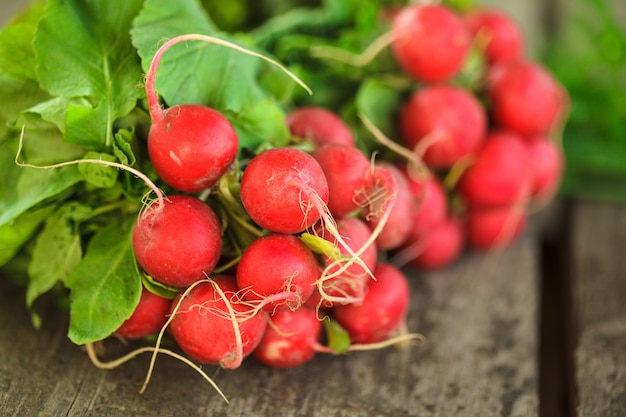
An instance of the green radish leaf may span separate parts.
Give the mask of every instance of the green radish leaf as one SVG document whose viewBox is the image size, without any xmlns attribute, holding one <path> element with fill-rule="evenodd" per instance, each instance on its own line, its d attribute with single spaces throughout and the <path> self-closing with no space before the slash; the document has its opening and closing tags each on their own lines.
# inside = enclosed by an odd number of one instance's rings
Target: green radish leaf
<svg viewBox="0 0 626 417">
<path fill-rule="evenodd" d="M 260 59 L 229 48 L 200 41 L 190 41 L 174 45 L 163 54 L 157 73 L 155 84 L 157 91 L 167 106 L 182 104 L 200 104 L 209 106 L 223 113 L 231 122 L 238 133 L 240 146 L 255 149 L 259 144 L 270 143 L 280 146 L 288 141 L 289 137 L 284 126 L 284 114 L 277 102 L 261 86 L 260 77 L 269 71 L 281 73 L 284 84 L 296 84 L 287 75 Z M 250 49 L 255 48 L 218 31 L 197 0 L 182 0 L 174 2 L 166 0 L 147 0 L 145 6 L 135 20 L 131 35 L 142 61 L 143 70 L 147 72 L 154 54 L 163 41 L 179 35 L 194 33 L 212 36 L 238 44 Z"/>
<path fill-rule="evenodd" d="M 122 224 L 115 222 L 98 232 L 89 243 L 84 258 L 65 281 L 66 286 L 71 292 L 70 324 L 68 336 L 75 344 L 84 344 L 104 339 L 110 335 L 131 315 L 138 303 L 142 291 L 141 277 L 133 254 L 131 234 L 133 222 L 127 221 Z"/>
<path fill-rule="evenodd" d="M 67 142 L 80 144 L 89 148 L 98 150 L 106 148 L 112 144 L 112 137 L 111 132 L 112 126 L 109 119 L 110 114 L 108 109 L 101 105 L 94 107 L 90 104 L 84 105 L 80 105 L 69 103 L 66 110 L 66 129 L 63 139 Z"/>
<path fill-rule="evenodd" d="M 403 99 L 403 94 L 407 89 L 403 80 L 385 80 L 377 78 L 366 78 L 360 85 L 355 98 L 355 110 L 364 116 L 390 140 L 398 142 L 397 116 Z M 364 125 L 362 120 L 356 119 L 355 121 L 359 146 L 366 154 L 370 154 L 376 150 L 380 151 L 384 160 L 396 155 L 389 155 L 391 151 L 377 141 L 373 133 Z"/>
<path fill-rule="evenodd" d="M 256 137 L 260 138 L 259 144 L 263 144 L 270 143 L 272 147 L 286 146 L 290 138 L 290 134 L 285 121 L 285 115 L 283 111 L 270 100 L 261 100 L 255 105 L 243 112 L 238 116 L 233 116 L 233 122 L 235 127 L 244 139 L 244 144 L 249 148 L 256 144 L 246 140 L 244 138 Z"/>
<path fill-rule="evenodd" d="M 75 166 L 71 166 L 57 169 L 41 169 L 18 166 L 15 161 L 18 148 L 18 139 L 22 134 L 21 130 L 10 130 L 10 137 L 5 141 L 0 143 L 0 176 L 3 182 L 0 192 L 0 225 L 6 224 L 28 210 L 49 199 L 55 198 L 81 180 L 80 176 Z M 62 141 L 60 132 L 53 121 L 44 121 L 42 114 L 52 117 L 54 105 L 51 100 L 32 107 L 23 111 L 17 121 L 18 126 L 24 126 L 23 136 L 23 146 L 18 161 L 38 166 L 45 166 L 65 161 L 79 159 L 84 155 L 85 151 L 82 147 Z"/>
<path fill-rule="evenodd" d="M 349 22 L 362 11 L 368 6 L 369 1 L 359 0 L 345 0 L 341 1 L 331 0 L 323 0 L 321 6 L 316 8 L 304 7 L 291 8 L 283 13 L 279 13 L 269 19 L 251 32 L 263 47 L 270 47 L 275 42 L 279 42 L 290 36 L 297 36 L 302 33 L 312 33 L 330 36 L 329 32 Z"/>
<path fill-rule="evenodd" d="M 16 124 L 18 127 L 23 126 L 27 127 L 30 129 L 35 121 L 32 119 L 38 115 L 43 122 L 48 122 L 55 127 L 60 133 L 65 131 L 67 112 L 67 107 L 69 103 L 68 99 L 60 97 L 56 97 L 49 100 L 41 102 L 25 110 L 22 115 L 22 118 L 18 120 Z"/>
<path fill-rule="evenodd" d="M 334 353 L 339 354 L 347 352 L 350 346 L 350 338 L 348 333 L 340 324 L 333 320 L 327 318 L 323 321 L 328 341 L 328 346 Z"/>
<path fill-rule="evenodd" d="M 316 253 L 318 253 L 327 256 L 332 260 L 338 260 L 341 256 L 341 251 L 336 245 L 329 241 L 323 238 L 307 232 L 303 232 L 299 237 L 302 242 L 311 250 Z"/>
<path fill-rule="evenodd" d="M 67 101 L 63 99 L 54 99 L 42 103 L 25 110 L 17 120 L 17 126 L 23 127 L 24 131 L 22 143 L 21 159 L 27 163 L 39 166 L 43 166 L 78 159 L 84 155 L 86 151 L 82 146 L 62 141 L 62 131 L 64 127 L 65 109 Z M 17 143 L 21 134 L 21 130 L 11 132 L 10 139 Z"/>
<path fill-rule="evenodd" d="M 119 3 L 106 0 L 49 0 L 45 15 L 39 24 L 34 41 L 37 63 L 37 76 L 43 89 L 55 96 L 66 98 L 84 98 L 88 102 L 82 105 L 70 104 L 67 109 L 67 122 L 65 140 L 94 149 L 110 146 L 113 140 L 113 124 L 117 119 L 126 115 L 135 107 L 143 92 L 136 87 L 141 80 L 141 68 L 135 51 L 128 35 L 133 18 L 138 14 L 143 2 L 139 0 L 131 0 Z"/>
<path fill-rule="evenodd" d="M 80 262 L 82 258 L 81 238 L 76 224 L 90 218 L 93 210 L 88 206 L 73 202 L 63 206 L 47 219 L 44 226 L 35 243 L 28 268 L 29 280 L 26 296 L 27 307 L 32 308 L 34 301 L 41 295 L 52 289 L 58 282 L 63 282 Z M 41 321 L 33 310 L 33 320 L 35 324 Z"/>
<path fill-rule="evenodd" d="M 357 110 L 367 117 L 374 125 L 389 137 L 393 137 L 396 133 L 395 122 L 399 107 L 402 101 L 402 89 L 388 83 L 381 79 L 367 78 L 361 85 L 356 95 L 356 104 Z"/>
<path fill-rule="evenodd" d="M 118 169 L 114 167 L 93 163 L 82 163 L 78 165 L 79 172 L 82 174 L 84 180 L 94 186 L 100 188 L 107 188 L 112 187 L 117 183 L 118 173 Z M 111 162 L 116 162 L 117 158 L 109 154 L 90 151 L 82 158 L 84 159 L 101 160 Z"/>
<path fill-rule="evenodd" d="M 4 103 L 0 107 L 0 139 L 6 134 L 7 124 L 14 122 L 20 111 L 37 103 L 47 100 L 50 96 L 39 87 L 35 71 L 36 64 L 32 42 L 38 22 L 44 12 L 44 3 L 37 3 L 30 8 L 22 15 L 17 17 L 12 24 L 0 31 L 0 103 Z"/>
<path fill-rule="evenodd" d="M 131 166 L 135 164 L 136 160 L 135 156 L 132 149 L 132 143 L 135 138 L 134 128 L 132 127 L 129 129 L 121 129 L 116 133 L 114 137 L 113 150 L 114 155 L 115 155 L 120 163 Z"/>
<path fill-rule="evenodd" d="M 255 76 L 260 64 L 259 58 L 249 56 L 229 48 L 200 41 L 188 41 L 173 46 L 162 56 L 156 78 L 156 89 L 169 106 L 190 103 L 207 105 L 223 111 L 238 113 L 249 104 L 264 98 L 264 94 L 255 81 Z M 179 35 L 194 33 L 212 36 L 232 42 L 232 38 L 216 29 L 213 23 L 197 0 L 182 0 L 175 2 L 164 0 L 147 0 L 143 9 L 135 20 L 131 35 L 142 61 L 143 71 L 147 72 L 155 52 L 165 39 L 169 39 Z"/>
<path fill-rule="evenodd" d="M 152 293 L 168 299 L 173 299 L 180 292 L 180 288 L 171 287 L 159 282 L 155 280 L 149 275 L 142 273 L 142 283 L 145 288 Z"/>
<path fill-rule="evenodd" d="M 23 214 L 18 217 L 11 222 L 0 226 L 0 266 L 5 265 L 20 249 L 31 237 L 39 227 L 54 210 L 54 206 L 46 206 L 38 209 L 34 209 Z"/>
<path fill-rule="evenodd" d="M 40 169 L 25 167 L 21 168 L 15 164 L 16 145 L 7 141 L 0 143 L 0 178 L 2 178 L 2 187 L 0 187 L 0 226 L 4 225 L 31 208 L 49 199 L 57 197 L 64 192 L 69 190 L 82 179 L 75 165 L 56 169 Z M 46 146 L 53 144 L 46 142 Z"/>
</svg>

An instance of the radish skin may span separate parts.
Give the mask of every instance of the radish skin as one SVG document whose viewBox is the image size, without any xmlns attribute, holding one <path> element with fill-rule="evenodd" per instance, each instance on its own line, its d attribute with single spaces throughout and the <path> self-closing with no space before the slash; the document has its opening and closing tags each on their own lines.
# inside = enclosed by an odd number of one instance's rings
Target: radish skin
<svg viewBox="0 0 626 417">
<path fill-rule="evenodd" d="M 133 230 L 132 241 L 134 254 L 140 266 L 157 281 L 175 287 L 186 287 L 210 274 L 220 258 L 222 243 L 222 230 L 218 217 L 208 205 L 193 196 L 181 195 L 173 195 L 164 200 L 163 207 L 156 201 L 142 211 Z"/>
<path fill-rule="evenodd" d="M 269 366 L 277 368 L 285 368 L 298 366 L 310 361 L 317 353 L 316 347 L 320 341 L 322 332 L 322 322 L 318 319 L 316 309 L 303 307 L 294 311 L 285 310 L 272 314 L 271 323 L 258 347 L 254 350 L 253 355 L 260 361 Z"/>
<path fill-rule="evenodd" d="M 367 294 L 361 303 L 338 306 L 334 308 L 331 313 L 343 328 L 347 330 L 353 342 L 359 344 L 368 344 L 382 341 L 386 339 L 395 331 L 402 327 L 405 321 L 410 299 L 410 291 L 407 278 L 400 270 L 389 264 L 379 262 L 373 272 L 378 279 L 369 281 Z"/>
<path fill-rule="evenodd" d="M 179 346 L 188 356 L 202 363 L 217 365 L 231 370 L 240 366 L 243 359 L 252 353 L 263 337 L 267 326 L 267 312 L 258 310 L 253 316 L 249 314 L 252 308 L 241 301 L 234 277 L 226 276 L 213 277 L 213 282 L 200 282 L 181 300 L 181 295 L 172 302 L 172 315 L 169 330 Z"/>
</svg>

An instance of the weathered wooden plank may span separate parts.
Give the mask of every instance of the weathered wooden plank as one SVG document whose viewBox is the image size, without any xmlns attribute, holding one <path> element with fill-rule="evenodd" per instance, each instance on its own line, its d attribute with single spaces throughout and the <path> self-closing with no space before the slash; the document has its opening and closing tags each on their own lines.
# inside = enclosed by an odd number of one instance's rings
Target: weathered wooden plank
<svg viewBox="0 0 626 417">
<path fill-rule="evenodd" d="M 239 370 L 229 371 L 206 368 L 231 401 L 228 406 L 201 377 L 183 364 L 165 356 L 158 357 L 152 381 L 143 395 L 138 394 L 148 366 L 149 356 L 140 357 L 114 370 L 105 371 L 94 368 L 84 353 L 66 338 L 66 313 L 50 309 L 42 331 L 32 329 L 23 301 L 23 290 L 1 281 L 0 308 L 0 416 L 118 416 L 171 415 L 242 416 L 261 415 L 284 416 L 447 416 L 456 415 L 490 417 L 527 416 L 537 415 L 537 335 L 536 246 L 528 234 L 511 249 L 497 256 L 469 256 L 445 271 L 427 274 L 410 273 L 412 284 L 412 303 L 409 322 L 410 330 L 423 332 L 429 340 L 425 346 L 399 350 L 393 348 L 372 352 L 359 352 L 345 356 L 321 355 L 305 366 L 284 370 L 269 369 L 249 358 Z M 131 349 L 114 340 L 107 342 L 107 355 L 113 357 Z"/>
<path fill-rule="evenodd" d="M 578 344 L 575 351 L 576 379 L 578 394 L 578 416 L 583 417 L 599 416 L 608 417 L 626 416 L 626 210 L 625 206 L 604 203 L 581 201 L 574 205 L 572 239 L 573 271 L 575 302 L 575 321 L 578 332 Z"/>
</svg>

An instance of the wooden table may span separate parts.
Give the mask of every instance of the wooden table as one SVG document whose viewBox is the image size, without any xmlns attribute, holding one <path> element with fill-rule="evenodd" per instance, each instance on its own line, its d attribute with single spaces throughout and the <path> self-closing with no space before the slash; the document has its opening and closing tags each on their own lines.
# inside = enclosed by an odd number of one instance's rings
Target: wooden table
<svg viewBox="0 0 626 417">
<path fill-rule="evenodd" d="M 409 271 L 413 294 L 408 328 L 427 336 L 426 346 L 353 353 L 341 356 L 321 355 L 302 367 L 283 370 L 270 369 L 249 358 L 240 369 L 230 371 L 205 368 L 231 401 L 227 405 L 196 372 L 172 358 L 159 355 L 150 385 L 144 394 L 138 393 L 148 368 L 149 356 L 143 355 L 111 371 L 95 369 L 82 349 L 66 339 L 67 315 L 50 305 L 42 330 L 33 330 L 24 303 L 24 290 L 3 280 L 0 284 L 0 415 L 6 416 L 343 416 L 348 417 L 369 416 L 625 416 L 626 406 L 626 208 L 607 204 L 579 202 L 559 204 L 547 234 L 542 233 L 541 221 L 535 221 L 516 245 L 498 255 L 468 254 L 449 269 L 431 273 Z M 106 343 L 108 357 L 114 357 L 132 349 L 113 339 Z"/>
</svg>

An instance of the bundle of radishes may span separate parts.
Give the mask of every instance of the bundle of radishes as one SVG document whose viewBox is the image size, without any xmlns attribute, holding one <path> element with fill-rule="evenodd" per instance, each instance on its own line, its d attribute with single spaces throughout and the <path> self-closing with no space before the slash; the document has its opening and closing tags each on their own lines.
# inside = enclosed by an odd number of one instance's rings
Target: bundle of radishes
<svg viewBox="0 0 626 417">
<path fill-rule="evenodd" d="M 400 268 L 407 264 L 430 269 L 446 266 L 460 255 L 466 243 L 483 251 L 508 245 L 520 234 L 532 206 L 552 196 L 559 184 L 563 163 L 559 145 L 549 137 L 560 126 L 567 95 L 546 70 L 523 56 L 522 36 L 512 21 L 502 14 L 482 9 L 464 17 L 442 5 L 407 5 L 393 17 L 391 49 L 401 68 L 416 80 L 397 117 L 400 143 L 385 142 L 403 158 L 384 161 L 360 150 L 349 126 L 334 112 L 317 105 L 292 109 L 285 120 L 296 141 L 293 146 L 270 149 L 237 161 L 238 137 L 227 119 L 214 110 L 201 105 L 181 105 L 162 110 L 153 87 L 158 60 L 169 45 L 184 40 L 204 40 L 193 35 L 172 40 L 157 52 L 147 79 L 147 93 L 153 125 L 148 136 L 149 155 L 156 172 L 165 183 L 182 193 L 165 197 L 161 195 L 141 212 L 133 233 L 133 249 L 139 264 L 152 281 L 178 292 L 173 302 L 145 290 L 136 311 L 116 333 L 129 338 L 145 337 L 168 327 L 171 336 L 188 356 L 200 362 L 236 369 L 250 353 L 266 364 L 278 367 L 295 366 L 310 360 L 316 352 L 346 351 L 353 345 L 374 344 L 406 333 L 405 324 L 410 288 Z M 486 61 L 483 85 L 473 91 L 454 82 L 472 48 L 479 48 Z M 338 329 L 347 332 L 350 342 L 339 348 L 325 345 Z M 323 337 L 322 322 L 330 323 L 328 337 Z M 226 217 L 215 214 L 227 210 Z"/>
<path fill-rule="evenodd" d="M 177 192 L 166 196 L 150 181 L 146 181 L 158 197 L 142 210 L 133 231 L 133 251 L 138 263 L 152 284 L 175 295 L 173 301 L 145 290 L 133 315 L 115 333 L 126 338 L 143 338 L 167 329 L 180 348 L 193 360 L 237 369 L 245 357 L 253 353 L 264 363 L 278 367 L 295 366 L 310 360 L 316 352 L 341 352 L 366 345 L 374 348 L 420 336 L 407 334 L 404 324 L 409 302 L 408 281 L 398 268 L 377 260 L 378 250 L 397 245 L 399 235 L 389 218 L 398 198 L 398 172 L 392 165 L 373 165 L 357 147 L 348 127 L 333 113 L 319 109 L 297 109 L 286 119 L 290 130 L 309 144 L 310 153 L 293 146 L 267 149 L 247 159 L 238 158 L 237 133 L 223 115 L 203 105 L 180 105 L 162 110 L 153 84 L 160 58 L 172 45 L 185 41 L 204 41 L 236 48 L 233 44 L 202 35 L 183 35 L 168 41 L 158 50 L 146 78 L 146 90 L 152 122 L 147 143 L 150 161 L 162 181 Z M 322 322 L 332 323 L 326 326 L 334 341 L 322 342 Z"/>
<path fill-rule="evenodd" d="M 189 34 L 172 37 L 155 52 L 145 78 L 146 106 L 150 121 L 145 153 L 141 141 L 124 140 L 136 133 L 131 129 L 115 135 L 113 152 L 108 140 L 81 159 L 42 166 L 22 161 L 23 129 L 17 149 L 16 166 L 52 170 L 78 164 L 104 169 L 82 175 L 90 181 L 58 214 L 59 223 L 51 223 L 48 240 L 54 242 L 58 234 L 77 250 L 71 259 L 58 262 L 60 272 L 29 287 L 29 303 L 60 281 L 72 294 L 70 338 L 85 345 L 94 364 L 108 369 L 141 352 L 167 353 L 198 369 L 193 361 L 235 369 L 251 354 L 270 367 L 289 367 L 306 363 L 317 353 L 340 353 L 423 341 L 421 335 L 408 332 L 409 283 L 402 269 L 406 264 L 427 269 L 442 268 L 457 259 L 466 247 L 485 250 L 507 247 L 520 234 L 532 209 L 549 200 L 558 190 L 564 163 L 557 135 L 566 114 L 567 94 L 545 69 L 524 55 L 522 36 L 512 20 L 487 8 L 463 14 L 440 4 L 410 4 L 394 11 L 389 30 L 374 49 L 389 45 L 399 76 L 411 81 L 401 92 L 402 104 L 388 121 L 397 137 L 387 137 L 364 112 L 359 112 L 358 127 L 329 105 L 291 105 L 284 109 L 284 127 L 292 141 L 276 147 L 270 139 L 256 147 L 244 147 L 227 114 L 202 104 L 179 104 L 163 108 L 155 84 L 159 62 L 173 44 L 207 42 L 264 60 L 309 89 L 299 78 L 273 59 L 214 36 Z M 116 335 L 133 340 L 156 336 L 156 347 L 140 348 L 122 359 L 102 364 L 92 345 L 115 330 Z M 101 267 L 113 285 L 102 304 L 112 313 L 105 324 L 93 332 L 95 292 L 83 278 L 83 272 L 93 270 Z M 101 220 L 80 237 L 79 224 L 115 210 L 124 226 L 130 210 L 133 217 L 132 234 L 120 238 Z M 80 106 L 67 98 L 33 108 L 52 118 L 47 106 L 60 103 L 75 111 Z M 151 193 L 138 214 L 135 190 L 146 186 Z M 463 77 L 470 60 L 485 62 L 476 77 Z M 185 355 L 160 347 L 164 336 L 171 337 Z M 143 172 L 136 168 L 133 153 L 149 155 Z M 117 168 L 131 173 L 118 188 Z M 376 138 L 376 146 L 364 145 L 363 131 Z M 123 312 L 115 311 L 115 297 L 124 300 Z M 77 176 L 66 188 L 84 179 Z M 86 203 L 104 205 L 97 210 Z M 188 54 L 203 52 L 189 48 Z"/>
</svg>

